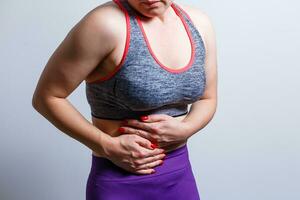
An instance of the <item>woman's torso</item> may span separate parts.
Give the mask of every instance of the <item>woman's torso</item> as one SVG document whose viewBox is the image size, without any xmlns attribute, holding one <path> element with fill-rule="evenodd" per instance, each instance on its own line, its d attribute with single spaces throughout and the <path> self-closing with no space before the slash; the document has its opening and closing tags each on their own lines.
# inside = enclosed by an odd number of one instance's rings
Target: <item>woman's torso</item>
<svg viewBox="0 0 300 200">
<path fill-rule="evenodd" d="M 163 25 L 158 20 L 142 21 L 142 25 L 146 34 L 150 46 L 157 59 L 165 66 L 172 66 L 172 69 L 177 70 L 186 66 L 189 62 L 191 57 L 192 49 L 189 37 L 181 20 L 170 7 L 168 11 L 171 16 L 170 21 Z M 107 76 L 112 73 L 117 65 L 121 61 L 125 46 L 126 38 L 125 16 L 123 19 L 117 17 L 115 18 L 120 20 L 115 24 L 120 26 L 118 44 L 114 50 L 108 55 L 86 79 L 86 82 L 93 82 Z M 103 119 L 92 116 L 92 123 L 103 132 L 114 137 L 120 135 L 118 128 L 120 127 L 123 120 L 117 120 Z M 186 141 L 168 147 L 165 151 L 170 151 L 178 148 L 184 145 Z M 174 118 L 180 121 L 184 119 L 187 114 L 179 116 L 175 116 Z M 107 3 L 108 6 L 119 7 L 112 1 Z M 99 156 L 95 151 L 93 154 Z"/>
</svg>

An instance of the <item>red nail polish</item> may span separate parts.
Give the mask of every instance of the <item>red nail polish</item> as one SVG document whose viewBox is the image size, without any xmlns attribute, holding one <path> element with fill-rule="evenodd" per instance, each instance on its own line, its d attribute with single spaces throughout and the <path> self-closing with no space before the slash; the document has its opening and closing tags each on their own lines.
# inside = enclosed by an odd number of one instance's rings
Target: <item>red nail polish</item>
<svg viewBox="0 0 300 200">
<path fill-rule="evenodd" d="M 119 127 L 118 131 L 122 133 L 124 133 L 125 129 L 123 127 Z"/>
<path fill-rule="evenodd" d="M 151 146 L 153 149 L 157 148 L 157 145 L 152 143 L 151 142 Z"/>
<path fill-rule="evenodd" d="M 142 116 L 139 118 L 143 121 L 148 119 L 148 116 Z"/>
</svg>

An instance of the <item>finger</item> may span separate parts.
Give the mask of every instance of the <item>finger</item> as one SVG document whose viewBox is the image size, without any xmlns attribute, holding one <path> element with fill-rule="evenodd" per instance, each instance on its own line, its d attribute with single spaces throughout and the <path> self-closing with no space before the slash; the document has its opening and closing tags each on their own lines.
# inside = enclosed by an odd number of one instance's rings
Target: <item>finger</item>
<svg viewBox="0 0 300 200">
<path fill-rule="evenodd" d="M 142 137 L 149 140 L 152 140 L 151 134 L 148 132 L 144 130 L 137 129 L 129 127 L 124 128 L 126 129 L 125 132 L 129 134 L 134 134 Z"/>
<path fill-rule="evenodd" d="M 143 130 L 150 132 L 151 129 L 152 131 L 152 129 L 149 123 L 145 123 L 135 119 L 131 119 L 133 120 L 126 120 L 128 121 L 127 126 L 130 127 L 137 129 L 137 128 Z"/>
<path fill-rule="evenodd" d="M 155 173 L 155 170 L 153 169 L 139 169 L 141 170 L 137 170 L 136 173 L 139 174 L 150 174 Z"/>
<path fill-rule="evenodd" d="M 141 137 L 151 141 L 153 145 L 154 143 L 156 146 L 152 148 L 157 148 L 157 144 L 159 136 L 159 135 L 149 132 L 143 130 L 139 130 L 135 129 L 135 134 L 141 136 Z"/>
<path fill-rule="evenodd" d="M 140 116 L 140 120 L 144 122 L 156 122 L 166 120 L 173 116 L 171 116 L 164 114 L 150 114 L 152 115 L 148 115 Z"/>
<path fill-rule="evenodd" d="M 149 142 L 149 140 L 144 138 L 140 136 L 136 136 L 136 141 L 135 139 L 136 143 L 137 143 L 143 147 L 145 147 L 145 148 L 153 150 L 154 149 L 152 144 L 150 140 Z"/>
<path fill-rule="evenodd" d="M 131 127 L 126 127 L 122 126 L 118 128 L 118 132 L 122 134 L 134 134 L 142 137 L 146 139 L 151 140 L 151 138 L 152 138 L 150 133 L 143 130 L 138 129 Z"/>
<path fill-rule="evenodd" d="M 158 154 L 154 156 L 144 158 L 136 160 L 135 162 L 137 165 L 141 165 L 152 162 L 159 160 L 161 160 L 165 158 L 166 154 L 162 153 Z"/>
<path fill-rule="evenodd" d="M 158 140 L 159 136 L 158 135 L 147 132 L 140 130 L 136 130 L 136 129 L 134 130 L 138 133 L 134 134 L 138 136 L 137 140 L 137 144 L 138 143 L 143 146 L 149 149 L 153 149 L 158 148 Z M 149 146 L 150 144 L 150 148 Z"/>
<path fill-rule="evenodd" d="M 119 132 L 131 134 L 138 134 L 145 138 L 150 139 L 152 135 L 148 135 L 151 133 L 152 134 L 158 134 L 160 129 L 161 129 L 161 122 L 145 123 L 134 119 L 132 120 L 128 120 L 128 122 L 126 126 L 124 125 L 120 127 L 119 128 Z M 138 133 L 137 128 L 139 131 L 139 132 Z M 142 132 L 140 132 L 140 131 L 144 131 Z"/>
<path fill-rule="evenodd" d="M 157 166 L 162 164 L 164 162 L 161 160 L 158 160 L 148 163 L 143 164 L 137 167 L 136 169 L 146 169 L 153 168 Z"/>
<path fill-rule="evenodd" d="M 151 150 L 137 144 L 136 147 L 136 151 L 132 151 L 131 154 L 132 152 L 132 158 L 136 158 L 136 159 L 140 158 L 144 158 L 151 157 L 155 156 L 159 154 L 165 153 L 165 150 L 160 148 L 158 148 Z"/>
<path fill-rule="evenodd" d="M 156 155 L 164 153 L 166 151 L 163 149 L 157 148 L 153 150 L 144 149 L 142 152 L 142 153 L 144 156 L 140 158 L 146 158 L 156 156 Z"/>
</svg>

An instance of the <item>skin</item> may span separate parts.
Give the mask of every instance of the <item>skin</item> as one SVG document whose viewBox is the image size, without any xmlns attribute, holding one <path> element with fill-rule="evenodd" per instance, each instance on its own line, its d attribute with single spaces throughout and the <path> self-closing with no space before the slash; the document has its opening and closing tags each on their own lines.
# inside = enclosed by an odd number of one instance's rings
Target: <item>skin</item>
<svg viewBox="0 0 300 200">
<path fill-rule="evenodd" d="M 201 99 L 191 105 L 190 112 L 186 115 L 174 117 L 163 114 L 157 114 L 149 115 L 147 120 L 136 120 L 132 119 L 122 120 L 113 120 L 101 119 L 92 117 L 92 124 L 66 99 L 83 81 L 91 82 L 109 74 L 120 61 L 123 53 L 126 35 L 125 19 L 124 14 L 115 3 L 109 1 L 90 11 L 73 27 L 49 59 L 40 77 L 32 98 L 32 105 L 36 110 L 61 131 L 90 148 L 94 155 L 109 159 L 117 165 L 128 171 L 138 174 L 149 174 L 153 172 L 155 166 L 161 164 L 165 155 L 163 151 L 168 152 L 180 147 L 186 143 L 187 139 L 200 130 L 212 119 L 216 110 L 217 100 L 217 67 L 215 34 L 210 20 L 207 15 L 198 9 L 188 6 L 180 5 L 190 16 L 204 40 L 206 51 L 205 65 L 207 84 L 204 94 Z M 163 0 L 151 8 L 137 0 L 128 1 L 142 16 L 142 22 L 151 46 L 159 60 L 166 65 L 179 68 L 187 63 L 191 52 L 188 37 L 181 22 L 171 8 L 169 0 Z M 158 148 L 152 148 L 151 143 L 157 144 Z M 123 133 L 119 130 L 120 126 L 124 129 Z M 175 39 L 179 37 L 183 39 L 179 41 Z"/>
</svg>

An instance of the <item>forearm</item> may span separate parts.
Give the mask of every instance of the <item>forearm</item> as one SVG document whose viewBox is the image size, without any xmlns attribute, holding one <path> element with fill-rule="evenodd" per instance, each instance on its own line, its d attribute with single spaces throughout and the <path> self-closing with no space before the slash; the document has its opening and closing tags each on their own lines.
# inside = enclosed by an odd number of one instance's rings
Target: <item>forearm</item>
<svg viewBox="0 0 300 200">
<path fill-rule="evenodd" d="M 106 158 L 107 153 L 104 147 L 104 143 L 110 143 L 111 137 L 103 132 L 84 118 L 81 114 L 67 99 L 63 98 L 52 97 L 45 100 L 38 100 L 34 101 L 33 106 L 36 110 L 55 126 L 57 128 L 74 139 L 80 142 L 92 150 L 96 152 Z"/>
<path fill-rule="evenodd" d="M 188 114 L 182 121 L 185 125 L 186 129 L 186 133 L 185 137 L 188 138 L 202 129 L 210 122 L 214 115 L 216 111 L 217 101 L 214 99 L 202 99 L 192 104 L 190 110 Z"/>
</svg>

